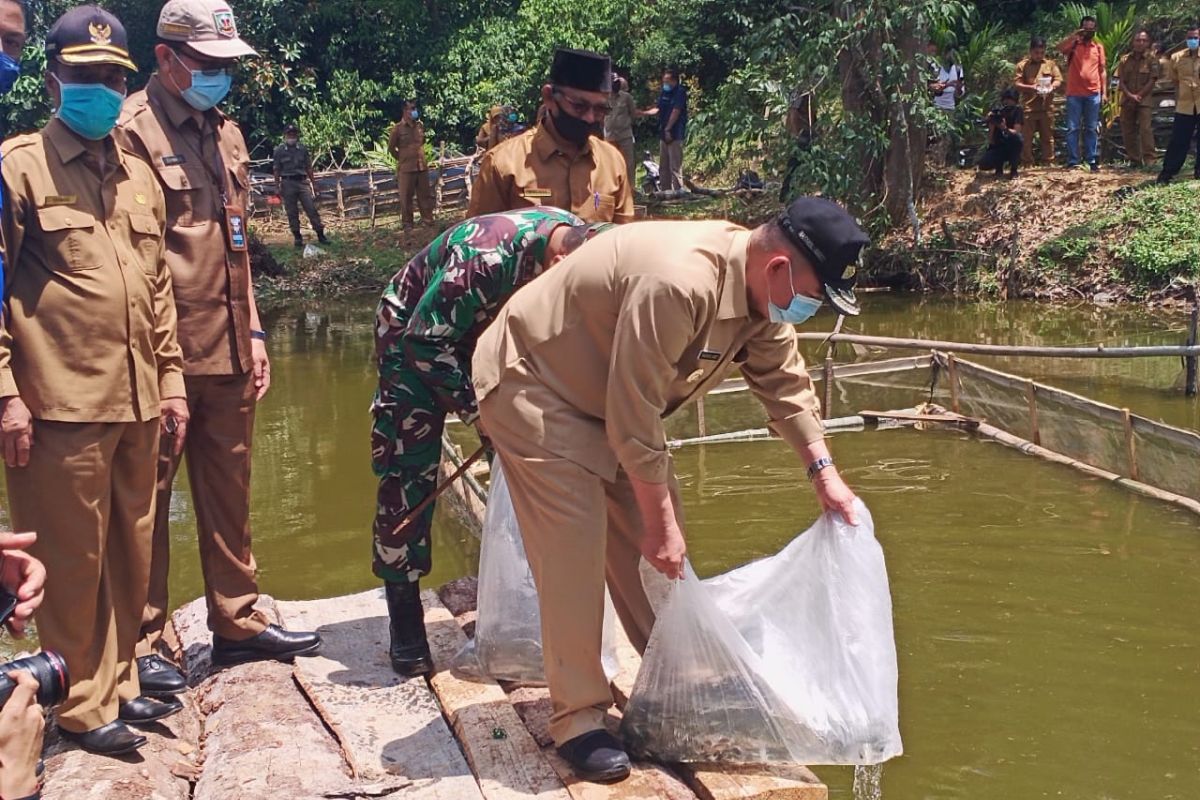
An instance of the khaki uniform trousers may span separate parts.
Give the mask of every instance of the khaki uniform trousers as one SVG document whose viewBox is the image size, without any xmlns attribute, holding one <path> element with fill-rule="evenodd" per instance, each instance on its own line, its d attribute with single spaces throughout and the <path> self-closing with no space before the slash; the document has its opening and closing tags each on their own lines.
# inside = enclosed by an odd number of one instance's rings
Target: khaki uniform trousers
<svg viewBox="0 0 1200 800">
<path fill-rule="evenodd" d="M 1123 104 L 1120 109 L 1120 126 L 1127 159 L 1132 163 L 1140 165 L 1151 163 L 1156 160 L 1157 154 L 1152 126 L 1152 117 L 1153 109 L 1139 104 Z"/>
<path fill-rule="evenodd" d="M 1034 163 L 1033 154 L 1033 141 L 1035 135 L 1040 139 L 1041 163 L 1048 165 L 1053 164 L 1055 157 L 1054 124 L 1053 115 L 1045 112 L 1030 112 L 1025 117 L 1023 128 L 1023 143 L 1022 164 L 1029 165 Z"/>
<path fill-rule="evenodd" d="M 660 140 L 660 185 L 662 191 L 672 191 L 684 189 L 682 164 L 683 152 L 683 141 L 676 139 L 670 143 Z"/>
<path fill-rule="evenodd" d="M 397 172 L 397 182 L 399 193 L 401 216 L 404 224 L 411 226 L 414 220 L 413 205 L 414 194 L 421 213 L 422 223 L 430 223 L 433 219 L 433 200 L 429 182 L 428 170 L 422 170 L 413 172 Z"/>
<path fill-rule="evenodd" d="M 622 140 L 609 142 L 621 151 L 626 167 L 628 184 L 630 188 L 631 193 L 637 190 L 636 173 L 635 140 L 631 138 Z"/>
<path fill-rule="evenodd" d="M 641 583 L 639 567 L 642 526 L 631 483 L 622 471 L 612 484 L 580 466 L 549 451 L 505 423 L 514 406 L 515 393 L 502 384 L 479 405 L 483 425 L 500 457 L 538 593 L 542 624 L 544 666 L 553 708 L 548 730 L 557 745 L 604 726 L 605 715 L 614 700 L 600 660 L 606 580 L 616 611 L 634 647 L 643 653 L 655 619 Z M 522 387 L 520 403 L 532 402 L 550 416 L 575 413 L 568 410 L 547 390 Z M 677 488 L 672 478 L 672 492 L 678 515 L 681 509 Z M 547 404 L 557 402 L 559 409 L 549 409 Z"/>
<path fill-rule="evenodd" d="M 116 721 L 120 704 L 141 695 L 136 671 L 132 665 L 149 575 L 154 504 L 154 458 L 159 442 L 159 420 L 118 423 L 77 423 L 34 420 L 34 442 L 27 467 L 6 470 L 13 529 L 36 531 L 39 537 L 30 552 L 45 563 L 48 572 L 43 603 L 35 614 L 42 648 L 62 653 L 71 677 L 70 695 L 57 711 L 59 726 L 78 734 Z"/>
<path fill-rule="evenodd" d="M 264 631 L 268 620 L 252 607 L 258 598 L 255 561 L 251 551 L 250 508 L 251 446 L 256 403 L 252 372 L 242 375 L 184 376 L 190 413 L 185 444 L 189 481 L 195 515 L 209 626 L 213 633 L 238 642 Z M 153 546 L 148 597 L 144 610 L 137 654 L 138 658 L 158 651 L 167 619 L 170 551 L 170 496 L 181 459 L 171 453 L 169 437 L 165 437 L 158 464 L 158 499 L 153 531 Z M 167 650 L 175 649 L 177 642 L 166 641 Z"/>
</svg>

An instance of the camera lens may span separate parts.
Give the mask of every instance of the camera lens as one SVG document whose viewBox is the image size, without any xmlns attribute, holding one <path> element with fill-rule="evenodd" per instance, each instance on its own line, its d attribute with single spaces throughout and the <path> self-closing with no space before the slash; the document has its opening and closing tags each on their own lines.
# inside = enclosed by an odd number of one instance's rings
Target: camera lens
<svg viewBox="0 0 1200 800">
<path fill-rule="evenodd" d="M 57 706 L 65 699 L 69 691 L 70 683 L 66 662 L 58 652 L 46 651 L 36 655 L 16 660 L 0 665 L 0 706 L 7 702 L 15 687 L 14 681 L 7 674 L 16 671 L 25 671 L 30 673 L 38 683 L 37 702 L 45 708 Z"/>
</svg>

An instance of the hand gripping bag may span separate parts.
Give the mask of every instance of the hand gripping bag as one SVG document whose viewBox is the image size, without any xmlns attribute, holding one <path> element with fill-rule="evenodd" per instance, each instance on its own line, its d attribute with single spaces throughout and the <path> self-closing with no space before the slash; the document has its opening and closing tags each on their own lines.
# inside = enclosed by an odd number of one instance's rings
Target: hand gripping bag
<svg viewBox="0 0 1200 800">
<path fill-rule="evenodd" d="M 479 673 L 495 679 L 534 685 L 545 685 L 540 614 L 536 589 L 500 460 L 496 458 L 491 467 L 492 476 L 484 519 L 479 572 L 478 615 L 473 646 Z M 605 673 L 611 680 L 618 672 L 615 650 L 615 611 L 606 591 L 602 648 L 602 661 Z M 456 658 L 455 666 L 467 673 L 475 673 L 468 651 Z"/>
<path fill-rule="evenodd" d="M 633 752 L 666 761 L 747 763 L 876 764 L 902 753 L 898 724 L 897 671 L 890 596 L 882 549 L 873 535 L 873 521 L 862 501 L 855 501 L 861 524 L 852 527 L 828 513 L 779 553 L 701 583 L 688 565 L 683 579 L 673 585 L 660 611 L 623 721 L 622 734 Z"/>
</svg>

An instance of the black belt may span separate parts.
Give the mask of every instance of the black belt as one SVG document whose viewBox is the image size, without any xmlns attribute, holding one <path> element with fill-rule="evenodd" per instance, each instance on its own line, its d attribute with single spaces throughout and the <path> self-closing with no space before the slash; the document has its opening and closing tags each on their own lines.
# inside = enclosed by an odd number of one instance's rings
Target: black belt
<svg viewBox="0 0 1200 800">
<path fill-rule="evenodd" d="M 306 180 L 308 175 L 300 174 L 294 174 L 292 175 L 283 175 L 282 178 L 288 180 Z"/>
</svg>

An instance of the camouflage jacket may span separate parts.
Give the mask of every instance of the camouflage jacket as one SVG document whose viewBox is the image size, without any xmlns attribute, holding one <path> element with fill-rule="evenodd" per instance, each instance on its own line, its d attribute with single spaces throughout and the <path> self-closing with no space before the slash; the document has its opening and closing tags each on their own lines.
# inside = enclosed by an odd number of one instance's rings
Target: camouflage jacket
<svg viewBox="0 0 1200 800">
<path fill-rule="evenodd" d="M 389 283 L 382 297 L 377 318 L 376 343 L 381 395 L 401 387 L 406 380 L 418 380 L 428 388 L 444 411 L 457 413 L 469 420 L 478 412 L 470 375 L 471 358 L 478 338 L 511 296 L 520 288 L 543 272 L 543 256 L 552 230 L 561 225 L 581 226 L 584 222 L 572 214 L 548 206 L 477 216 L 450 228 L 417 254 Z M 389 403 L 393 398 L 380 396 L 375 402 Z"/>
</svg>

